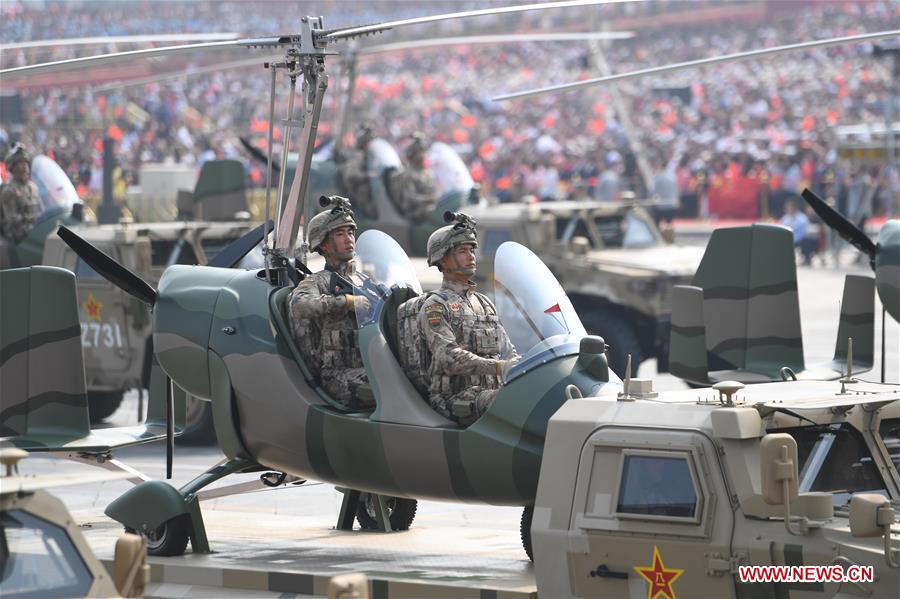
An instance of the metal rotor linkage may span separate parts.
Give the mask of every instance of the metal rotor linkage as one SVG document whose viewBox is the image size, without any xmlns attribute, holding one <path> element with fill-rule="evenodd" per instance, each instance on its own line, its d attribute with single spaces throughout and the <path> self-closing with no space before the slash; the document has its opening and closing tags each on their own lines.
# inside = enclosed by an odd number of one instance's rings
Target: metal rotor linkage
<svg viewBox="0 0 900 599">
<path fill-rule="evenodd" d="M 290 79 L 290 95 L 286 119 L 282 120 L 284 145 L 282 153 L 278 192 L 276 229 L 274 247 L 269 247 L 267 233 L 264 248 L 267 280 L 276 285 L 288 285 L 288 265 L 297 237 L 300 217 L 303 213 L 308 185 L 310 163 L 324 95 L 328 81 L 324 64 L 326 41 L 322 17 L 303 17 L 301 21 L 301 31 L 298 35 L 242 40 L 248 47 L 288 46 L 283 61 L 266 65 L 272 70 L 272 85 L 270 91 L 269 127 L 268 136 L 266 196 L 266 221 L 269 217 L 272 182 L 271 180 L 276 71 L 283 68 Z M 291 135 L 293 127 L 301 127 L 302 133 L 298 145 L 299 156 L 288 196 L 284 197 L 288 156 L 291 144 Z M 301 75 L 302 81 L 300 118 L 295 120 L 296 80 Z M 305 263 L 305 253 L 301 253 L 301 259 Z"/>
</svg>

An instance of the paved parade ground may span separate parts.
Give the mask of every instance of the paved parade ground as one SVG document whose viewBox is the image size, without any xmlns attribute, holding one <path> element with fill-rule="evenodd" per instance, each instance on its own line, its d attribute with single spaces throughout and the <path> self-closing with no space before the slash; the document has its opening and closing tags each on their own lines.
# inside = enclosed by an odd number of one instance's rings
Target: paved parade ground
<svg viewBox="0 0 900 599">
<path fill-rule="evenodd" d="M 370 532 L 344 532 L 334 530 L 343 496 L 333 486 L 312 482 L 300 486 L 209 500 L 201 505 L 213 555 L 153 558 L 151 596 L 274 596 L 323 594 L 329 576 L 360 571 L 369 574 L 374 597 L 448 596 L 461 597 L 522 597 L 536 594 L 532 568 L 522 548 L 518 533 L 521 509 L 420 501 L 416 518 L 410 531 L 386 534 Z M 844 274 L 871 272 L 865 264 L 854 262 L 855 255 L 848 251 L 841 255 L 841 267 L 798 267 L 804 345 L 807 364 L 823 363 L 833 356 L 839 306 Z M 130 487 L 129 483 L 117 481 L 87 486 L 75 486 L 53 490 L 67 503 L 94 550 L 104 559 L 110 559 L 121 526 L 102 515 L 107 504 Z M 177 446 L 173 484 L 182 485 L 224 457 L 218 449 Z M 116 457 L 152 477 L 164 477 L 165 455 L 163 443 L 118 451 Z M 82 470 L 89 471 L 91 467 L 45 458 L 29 458 L 20 468 L 28 474 Z M 643 363 L 638 375 L 654 378 L 657 390 L 686 388 L 682 382 L 668 374 L 656 376 L 654 361 Z M 131 392 L 111 420 L 116 424 L 133 424 L 136 413 L 136 393 Z M 877 381 L 880 371 L 881 305 L 876 303 L 876 367 L 862 378 Z M 890 321 L 887 329 L 888 356 L 898 355 L 898 324 Z M 887 365 L 887 382 L 900 381 L 900 361 L 893 359 Z M 252 479 L 255 475 L 226 478 L 226 484 Z M 440 591 L 423 585 L 451 586 Z"/>
</svg>

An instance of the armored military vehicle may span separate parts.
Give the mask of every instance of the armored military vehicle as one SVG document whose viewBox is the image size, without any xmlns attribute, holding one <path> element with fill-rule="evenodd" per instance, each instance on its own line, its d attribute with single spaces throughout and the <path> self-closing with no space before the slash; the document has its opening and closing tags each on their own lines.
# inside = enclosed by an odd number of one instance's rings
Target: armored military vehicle
<svg viewBox="0 0 900 599">
<path fill-rule="evenodd" d="M 57 486 L 100 482 L 124 476 L 107 473 L 87 473 L 33 476 L 18 475 L 18 462 L 28 454 L 19 448 L 0 449 L 0 460 L 6 471 L 0 480 L 0 593 L 4 598 L 29 597 L 141 597 L 149 578 L 149 567 L 146 562 L 146 540 L 137 535 L 123 534 L 117 542 L 112 575 L 96 558 L 65 505 L 45 489 Z"/>
<path fill-rule="evenodd" d="M 492 289 L 492 274 L 489 270 L 496 249 L 505 241 L 517 241 L 537 253 L 557 278 L 571 300 L 589 333 L 602 336 L 610 346 L 610 365 L 620 377 L 624 372 L 626 355 L 631 354 L 636 365 L 645 359 L 657 357 L 659 371 L 667 370 L 672 285 L 689 283 L 702 257 L 703 248 L 667 244 L 646 209 L 635 203 L 603 203 L 590 201 L 523 204 L 503 204 L 486 208 L 470 207 L 465 210 L 477 220 L 479 232 L 479 277 L 488 283 L 482 289 Z"/>
<path fill-rule="evenodd" d="M 691 597 L 794 596 L 790 589 L 844 596 L 895 597 L 900 586 L 900 557 L 895 510 L 900 506 L 900 451 L 900 395 L 895 386 L 849 381 L 791 381 L 747 386 L 734 381 L 718 383 L 715 388 L 655 393 L 649 380 L 629 380 L 623 394 L 571 399 L 550 419 L 533 516 L 531 535 L 539 596 L 558 597 Z M 782 579 L 751 582 L 746 566 L 785 566 Z M 820 567 L 818 578 L 809 577 L 808 566 Z M 860 567 L 873 567 L 871 579 Z"/>
<path fill-rule="evenodd" d="M 222 249 L 256 226 L 240 211 L 246 211 L 243 165 L 234 160 L 218 160 L 205 163 L 193 192 L 181 192 L 177 198 L 173 193 L 170 202 L 158 201 L 153 206 L 157 217 L 164 212 L 185 220 L 81 226 L 78 234 L 155 285 L 167 266 L 174 264 L 205 264 Z M 86 376 L 92 422 L 100 422 L 118 409 L 126 389 L 147 389 L 152 354 L 150 316 L 147 307 L 104 279 L 83 262 L 56 236 L 43 232 L 29 247 L 34 258 L 27 264 L 38 263 L 65 268 L 75 273 L 78 280 L 78 298 Z M 43 168 L 53 176 L 35 176 L 41 190 L 57 187 L 61 190 L 49 195 L 51 209 L 41 216 L 42 229 L 54 230 L 58 224 L 61 203 L 70 206 L 80 203 L 64 173 L 48 158 L 40 156 L 34 160 L 44 159 Z M 179 442 L 200 444 L 214 442 L 210 404 L 188 398 L 188 424 Z M 262 266 L 262 254 L 255 250 L 241 265 Z M 235 213 L 247 218 L 235 220 Z M 199 221 L 186 220 L 196 217 L 204 218 Z"/>
</svg>

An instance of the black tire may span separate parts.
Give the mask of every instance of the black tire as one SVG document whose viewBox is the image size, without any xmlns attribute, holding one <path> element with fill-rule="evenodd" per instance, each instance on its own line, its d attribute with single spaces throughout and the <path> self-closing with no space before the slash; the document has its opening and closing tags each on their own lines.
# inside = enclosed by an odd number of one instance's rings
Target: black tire
<svg viewBox="0 0 900 599">
<path fill-rule="evenodd" d="M 188 514 L 182 514 L 171 519 L 156 529 L 152 534 L 144 535 L 148 540 L 148 554 L 158 556 L 177 556 L 185 553 L 190 533 L 190 519 Z M 141 534 L 133 529 L 126 527 L 126 532 L 134 534 Z"/>
<path fill-rule="evenodd" d="M 91 424 L 99 424 L 116 412 L 122 401 L 123 397 L 123 391 L 120 390 L 116 391 L 88 391 L 88 402 L 90 421 Z"/>
<path fill-rule="evenodd" d="M 417 509 L 417 501 L 412 499 L 389 497 L 386 502 L 392 531 L 404 531 L 409 529 L 415 517 Z M 368 493 L 361 493 L 356 515 L 358 523 L 363 530 L 379 530 L 375 514 L 374 496 Z"/>
<path fill-rule="evenodd" d="M 523 510 L 520 525 L 520 534 L 524 550 L 532 564 L 534 561 L 531 534 L 531 529 L 534 509 L 533 506 L 526 506 Z"/>
<path fill-rule="evenodd" d="M 620 377 L 624 377 L 628 354 L 632 355 L 632 376 L 636 376 L 638 367 L 644 359 L 638 337 L 630 323 L 621 316 L 614 313 L 601 313 L 597 314 L 589 314 L 584 320 L 585 326 L 589 334 L 602 336 L 610 348 L 607 354 L 610 368 Z"/>
<path fill-rule="evenodd" d="M 187 396 L 185 431 L 176 438 L 176 444 L 181 445 L 193 446 L 210 445 L 216 443 L 217 439 L 213 423 L 212 410 L 212 402 L 200 400 L 188 395 Z"/>
</svg>

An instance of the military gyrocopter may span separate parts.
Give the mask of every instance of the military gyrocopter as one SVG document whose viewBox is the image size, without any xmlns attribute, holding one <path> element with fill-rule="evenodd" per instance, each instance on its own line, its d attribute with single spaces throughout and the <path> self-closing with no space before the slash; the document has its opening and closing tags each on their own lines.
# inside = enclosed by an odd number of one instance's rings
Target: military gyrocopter
<svg viewBox="0 0 900 599">
<path fill-rule="evenodd" d="M 608 368 L 603 339 L 587 335 L 567 296 L 538 258 L 519 244 L 506 243 L 497 250 L 494 271 L 498 314 L 506 329 L 517 332 L 513 339 L 522 358 L 509 372 L 491 408 L 474 424 L 465 430 L 434 412 L 416 391 L 400 367 L 395 353 L 397 304 L 420 290 L 402 248 L 382 231 L 368 231 L 359 237 L 357 248 L 361 269 L 377 282 L 381 293 L 365 316 L 358 316 L 360 347 L 377 405 L 372 412 L 353 412 L 327 394 L 309 372 L 292 340 L 286 320 L 285 300 L 304 271 L 293 255 L 310 185 L 310 167 L 323 96 L 329 83 L 325 68 L 330 43 L 392 28 L 454 18 L 545 8 L 599 4 L 604 2 L 579 1 L 472 11 L 359 27 L 326 30 L 323 17 L 302 17 L 298 34 L 221 43 L 284 51 L 284 59 L 266 64 L 271 73 L 269 152 L 271 148 L 275 87 L 278 72 L 285 72 L 291 81 L 287 128 L 301 124 L 296 172 L 285 199 L 279 192 L 274 244 L 269 248 L 268 223 L 262 236 L 266 268 L 242 271 L 206 266 L 172 265 L 164 272 L 157 290 L 64 227 L 59 234 L 95 270 L 152 308 L 155 359 L 170 382 L 162 387 L 171 399 L 179 390 L 211 401 L 218 442 L 227 459 L 179 489 L 160 481 L 143 482 L 112 503 L 106 513 L 129 528 L 151 537 L 150 553 L 170 555 L 184 553 L 189 537 L 195 553 L 209 550 L 198 501 L 206 486 L 232 473 L 274 471 L 281 474 L 270 486 L 311 478 L 353 490 L 345 498 L 361 491 L 381 496 L 477 502 L 525 507 L 523 521 L 530 524 L 548 420 L 565 401 L 581 396 L 615 400 L 624 385 Z M 250 236 L 221 252 L 235 259 L 251 249 Z M 299 116 L 294 111 L 297 78 L 302 78 Z M 287 189 L 286 168 L 281 169 L 279 189 Z M 869 38 L 860 36 L 820 44 L 843 43 Z M 266 190 L 266 215 L 269 211 L 272 189 Z M 269 154 L 267 181 L 271 181 L 272 160 Z"/>
</svg>

